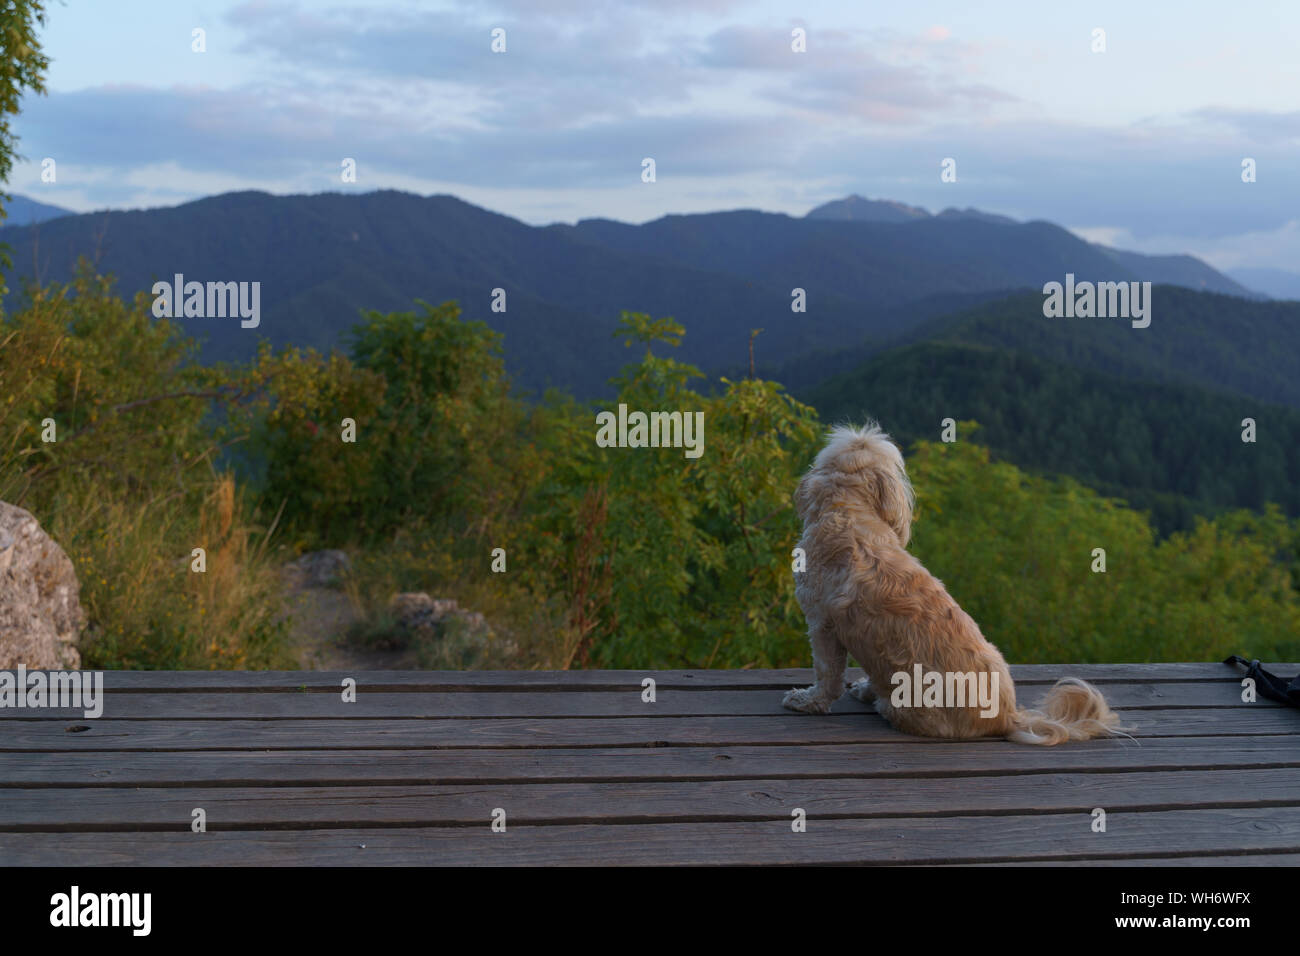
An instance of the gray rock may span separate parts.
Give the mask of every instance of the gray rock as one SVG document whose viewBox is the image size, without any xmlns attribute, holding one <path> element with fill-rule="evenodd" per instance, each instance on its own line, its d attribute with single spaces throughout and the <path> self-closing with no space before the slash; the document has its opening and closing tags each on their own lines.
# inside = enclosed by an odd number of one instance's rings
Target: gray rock
<svg viewBox="0 0 1300 956">
<path fill-rule="evenodd" d="M 390 600 L 389 611 L 398 627 L 412 636 L 435 637 L 439 636 L 444 619 L 458 612 L 457 602 L 453 600 L 437 600 L 422 592 L 396 593 Z"/>
<path fill-rule="evenodd" d="M 455 599 L 434 599 L 424 592 L 408 592 L 394 595 L 389 604 L 389 610 L 398 626 L 412 635 L 434 637 L 444 637 L 450 628 L 470 637 L 485 637 L 490 631 L 483 614 L 460 609 Z"/>
<path fill-rule="evenodd" d="M 72 563 L 65 553 L 40 527 L 36 519 L 28 511 L 0 501 L 0 669 L 11 670 L 22 664 L 29 668 L 61 670 L 80 668 L 80 655 L 76 643 L 87 621 L 79 600 L 79 584 Z"/>
<path fill-rule="evenodd" d="M 286 587 L 290 590 L 297 590 L 327 588 L 334 586 L 351 570 L 351 563 L 346 553 L 340 550 L 323 550 L 305 553 L 294 561 L 283 566 L 281 571 Z"/>
</svg>

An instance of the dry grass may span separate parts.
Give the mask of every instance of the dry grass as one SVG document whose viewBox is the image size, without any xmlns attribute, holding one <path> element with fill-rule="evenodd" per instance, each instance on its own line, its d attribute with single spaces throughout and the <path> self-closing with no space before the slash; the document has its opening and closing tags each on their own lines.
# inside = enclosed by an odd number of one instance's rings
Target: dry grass
<svg viewBox="0 0 1300 956">
<path fill-rule="evenodd" d="M 279 620 L 280 592 L 270 532 L 252 523 L 233 479 L 228 475 L 215 475 L 197 509 L 177 495 L 141 502 L 97 498 L 65 499 L 39 519 L 71 557 L 81 585 L 81 599 L 91 623 L 82 643 L 84 667 L 174 669 L 266 668 L 289 665 L 285 624 Z M 193 550 L 204 548 L 206 568 L 199 572 Z"/>
</svg>

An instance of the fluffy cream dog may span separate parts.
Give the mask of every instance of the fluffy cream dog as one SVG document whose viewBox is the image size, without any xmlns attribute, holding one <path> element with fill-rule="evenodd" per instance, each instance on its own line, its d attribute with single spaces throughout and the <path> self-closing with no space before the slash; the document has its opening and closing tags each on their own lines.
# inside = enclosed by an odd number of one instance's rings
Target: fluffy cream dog
<svg viewBox="0 0 1300 956">
<path fill-rule="evenodd" d="M 797 574 L 796 594 L 809 628 L 816 684 L 786 693 L 783 706 L 806 713 L 825 713 L 844 691 L 847 654 L 851 654 L 868 675 L 848 689 L 859 701 L 875 700 L 876 710 L 896 728 L 909 734 L 956 739 L 1001 736 L 1020 743 L 1048 745 L 1123 732 L 1100 692 L 1082 680 L 1062 679 L 1051 689 L 1041 710 L 1018 710 L 1012 679 L 1003 656 L 937 580 L 908 552 L 914 497 L 899 448 L 873 423 L 862 429 L 832 428 L 826 445 L 796 490 L 795 505 L 805 528 L 798 546 L 805 552 L 807 571 Z M 925 692 L 894 693 L 916 677 L 938 673 Z M 975 700 L 974 685 L 953 675 L 972 675 L 989 688 L 985 707 Z"/>
</svg>

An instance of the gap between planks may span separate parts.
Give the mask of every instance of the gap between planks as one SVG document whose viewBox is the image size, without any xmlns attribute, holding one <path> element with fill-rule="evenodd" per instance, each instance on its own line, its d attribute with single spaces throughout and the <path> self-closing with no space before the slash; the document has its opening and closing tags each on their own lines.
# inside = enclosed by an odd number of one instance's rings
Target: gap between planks
<svg viewBox="0 0 1300 956">
<path fill-rule="evenodd" d="M 1212 770 L 1300 768 L 1300 747 L 1279 748 L 1276 736 L 1234 738 L 1229 746 L 1218 737 L 1145 739 L 1140 747 L 1100 739 L 1052 748 L 1036 748 L 995 741 L 992 747 L 971 748 L 967 743 L 940 741 L 919 748 L 906 741 L 876 744 L 866 753 L 860 745 L 751 746 L 680 748 L 639 747 L 547 750 L 542 754 L 525 749 L 432 750 L 118 751 L 43 753 L 0 753 L 0 787 L 227 787 L 546 783 L 634 783 L 673 780 L 684 782 L 743 779 L 821 779 L 956 778 L 985 774 L 1114 773 L 1192 769 Z"/>
<path fill-rule="evenodd" d="M 555 694 L 591 690 L 624 690 L 630 685 L 638 687 L 645 677 L 653 677 L 660 688 L 669 687 L 679 690 L 781 690 L 810 684 L 814 678 L 810 668 L 751 670 L 646 670 L 525 671 L 317 671 L 295 672 L 255 671 L 104 671 L 106 688 L 118 693 L 184 693 L 194 690 L 217 692 L 275 693 L 287 691 L 336 692 L 344 678 L 355 678 L 373 691 L 456 693 L 470 691 L 505 693 L 526 689 Z M 1061 677 L 1078 677 L 1098 683 L 1148 683 L 1202 681 L 1229 681 L 1240 684 L 1241 669 L 1214 662 L 1198 663 L 1011 665 L 1012 678 L 1019 684 L 1050 684 Z M 1266 668 L 1282 675 L 1300 671 L 1300 664 L 1265 664 Z M 849 668 L 850 680 L 862 676 L 861 668 Z"/>
<path fill-rule="evenodd" d="M 86 721 L 10 720 L 0 736 L 0 752 L 58 752 L 162 750 L 179 751 L 238 750 L 439 749 L 528 749 L 618 747 L 712 747 L 733 745 L 856 744 L 909 741 L 916 746 L 933 746 L 944 740 L 903 735 L 874 714 L 766 716 L 630 717 L 616 719 L 581 717 L 534 718 L 310 719 L 226 719 L 118 721 L 106 718 Z M 1227 708 L 1216 710 L 1158 709 L 1120 713 L 1136 738 L 1177 737 L 1298 736 L 1300 721 L 1290 708 Z M 970 746 L 989 746 L 1001 741 L 990 737 L 964 742 Z M 1123 738 L 1111 738 L 1111 745 L 1139 745 Z"/>
<path fill-rule="evenodd" d="M 402 693 L 377 692 L 361 686 L 354 702 L 344 702 L 340 693 L 259 693 L 195 691 L 169 694 L 104 692 L 103 717 L 119 720 L 276 719 L 288 718 L 353 719 L 391 719 L 537 717 L 542 718 L 704 716 L 790 716 L 781 705 L 781 691 L 698 689 L 684 693 L 672 688 L 660 690 L 654 703 L 643 702 L 639 686 L 613 692 L 592 690 L 562 695 L 525 690 L 507 694 L 474 691 L 445 694 L 422 691 Z M 1254 702 L 1242 702 L 1239 685 L 1182 682 L 1157 685 L 1123 684 L 1104 687 L 1108 703 L 1117 710 L 1251 708 L 1279 708 L 1284 705 L 1261 697 Z M 85 708 L 0 709 L 0 720 L 78 720 Z M 845 694 L 834 703 L 833 714 L 872 713 L 875 709 Z M 1019 703 L 1022 707 L 1039 706 L 1048 689 L 1042 685 L 1020 686 Z"/>
</svg>

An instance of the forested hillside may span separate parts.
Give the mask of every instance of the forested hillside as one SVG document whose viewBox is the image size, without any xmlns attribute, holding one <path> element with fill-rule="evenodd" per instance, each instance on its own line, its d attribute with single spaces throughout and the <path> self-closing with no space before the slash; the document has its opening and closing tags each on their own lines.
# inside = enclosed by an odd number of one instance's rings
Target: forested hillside
<svg viewBox="0 0 1300 956">
<path fill-rule="evenodd" d="M 4 316 L 0 332 L 0 498 L 30 510 L 73 559 L 92 625 L 82 649 L 85 666 L 182 668 L 290 666 L 275 565 L 303 549 L 337 546 L 353 552 L 355 569 L 344 586 L 369 617 L 367 635 L 386 634 L 384 597 L 400 590 L 437 593 L 485 613 L 495 637 L 472 655 L 430 660 L 430 666 L 762 667 L 806 664 L 805 624 L 794 600 L 790 553 L 798 534 L 791 493 L 820 442 L 823 423 L 814 410 L 765 379 L 709 382 L 694 368 L 650 349 L 671 350 L 684 332 L 674 321 L 627 312 L 616 325 L 633 350 L 610 388 L 629 407 L 704 413 L 705 453 L 693 460 L 676 448 L 601 448 L 595 441 L 596 405 L 556 395 L 544 403 L 522 402 L 511 391 L 498 335 L 451 304 L 367 315 L 351 337 L 350 355 L 266 348 L 250 362 L 212 368 L 193 362 L 193 346 L 174 324 L 151 318 L 147 296 L 123 303 L 99 280 L 85 274 L 71 287 L 48 286 L 28 308 Z M 1013 661 L 1208 660 L 1233 652 L 1276 661 L 1300 657 L 1300 525 L 1274 510 L 1229 512 L 1161 540 L 1142 515 L 1070 479 L 1035 476 L 991 457 L 971 424 L 962 422 L 956 445 L 922 440 L 907 451 L 919 502 L 913 548 Z M 194 547 L 208 551 L 207 574 L 189 571 Z M 47 417 L 58 424 L 58 442 L 40 438 Z M 1097 547 L 1108 555 L 1105 572 L 1094 571 Z M 355 441 L 344 440 L 347 419 L 355 424 Z"/>
<path fill-rule="evenodd" d="M 1004 459 L 1038 472 L 1068 474 L 1104 493 L 1125 499 L 1133 507 L 1150 512 L 1159 531 L 1191 528 L 1194 514 L 1212 514 L 1231 508 L 1261 509 L 1274 502 L 1292 516 L 1300 515 L 1300 411 L 1242 396 L 1185 385 L 1155 384 L 1093 372 L 1019 352 L 970 345 L 933 342 L 883 352 L 858 367 L 799 394 L 827 421 L 878 419 L 906 441 L 939 439 L 943 419 L 974 419 L 982 425 L 977 439 Z M 1254 443 L 1242 442 L 1245 418 L 1255 420 Z"/>
<path fill-rule="evenodd" d="M 1025 293 L 959 314 L 936 318 L 909 331 L 899 342 L 939 341 L 1021 351 L 1078 368 L 1136 380 L 1186 384 L 1233 392 L 1300 409 L 1300 301 L 1255 301 L 1167 286 L 1155 286 L 1152 291 L 1152 317 L 1150 327 L 1136 330 L 1126 319 L 1044 317 L 1042 293 Z"/>
</svg>

